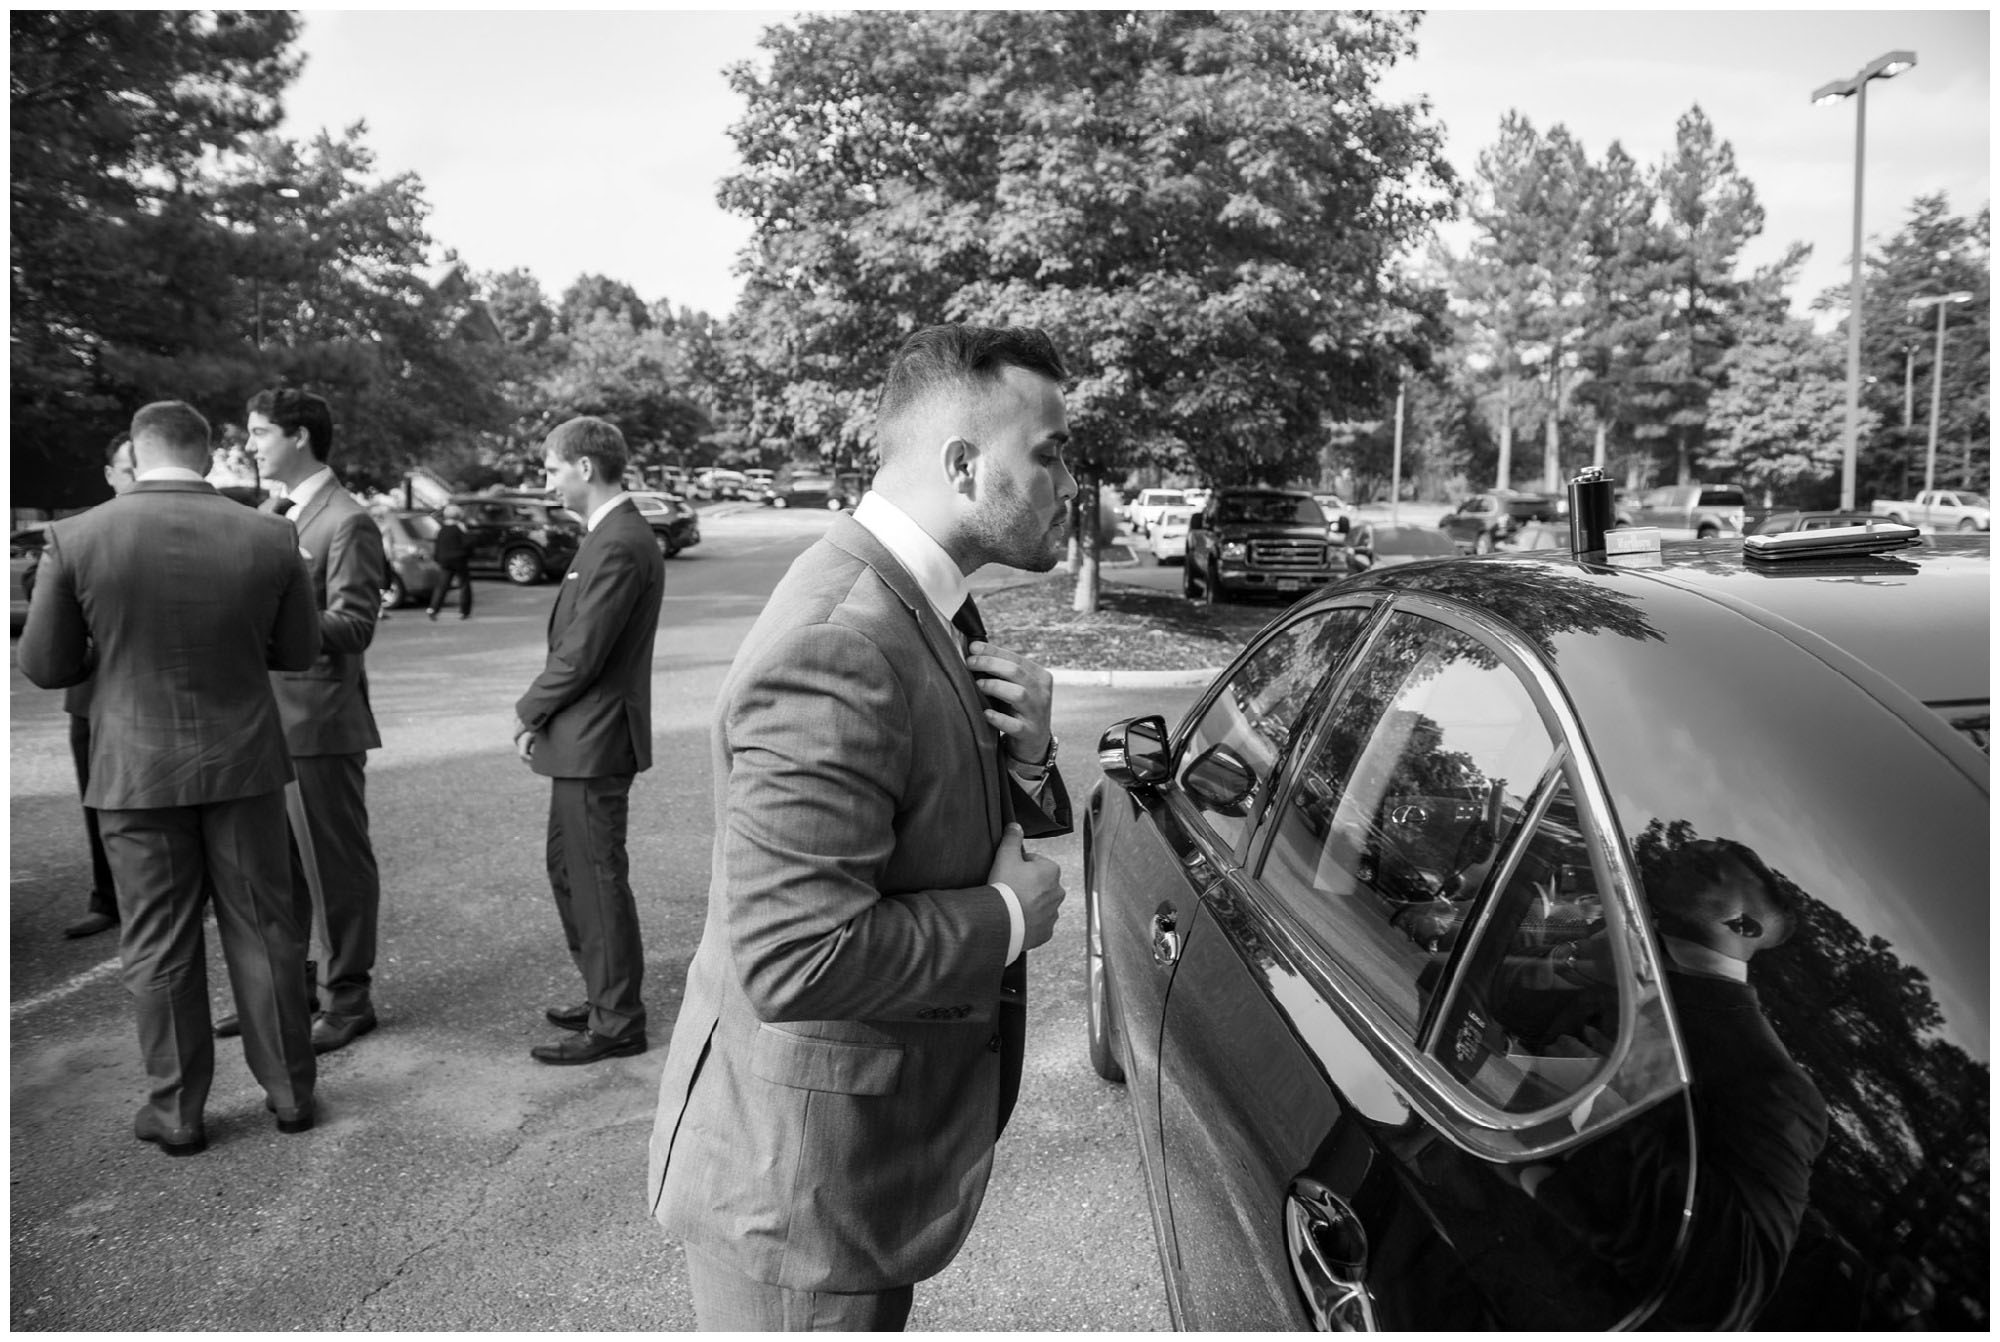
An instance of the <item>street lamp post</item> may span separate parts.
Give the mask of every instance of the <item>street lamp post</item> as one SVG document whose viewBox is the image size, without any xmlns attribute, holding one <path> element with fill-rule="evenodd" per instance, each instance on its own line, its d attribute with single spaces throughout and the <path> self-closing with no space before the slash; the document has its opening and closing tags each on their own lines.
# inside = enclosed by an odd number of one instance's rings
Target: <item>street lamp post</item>
<svg viewBox="0 0 2000 1342">
<path fill-rule="evenodd" d="M 1935 468 L 1941 404 L 1941 385 L 1944 351 L 1946 309 L 1949 305 L 1968 302 L 1975 296 L 1970 291 L 1955 291 L 1948 294 L 1915 298 L 1908 301 L 1912 309 L 1936 306 L 1938 320 L 1932 379 L 1933 383 L 1924 488 L 1927 492 L 1935 487 Z"/>
<path fill-rule="evenodd" d="M 1863 225 L 1862 214 L 1865 144 L 1866 85 L 1874 79 L 1888 79 L 1917 64 L 1913 51 L 1894 51 L 1872 60 L 1851 78 L 1833 81 L 1814 91 L 1811 101 L 1817 105 L 1853 96 L 1857 105 L 1850 310 L 1848 321 L 1848 390 L 1846 434 L 1842 467 L 1841 510 L 1852 512 L 1854 505 L 1859 440 L 1861 338 L 1863 315 Z"/>
</svg>

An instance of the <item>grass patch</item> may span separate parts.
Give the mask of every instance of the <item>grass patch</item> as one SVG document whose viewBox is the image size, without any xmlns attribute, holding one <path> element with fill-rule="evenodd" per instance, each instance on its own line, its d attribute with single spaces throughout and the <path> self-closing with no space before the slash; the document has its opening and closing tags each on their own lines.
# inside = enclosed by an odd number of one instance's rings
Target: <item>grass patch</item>
<svg viewBox="0 0 2000 1342">
<path fill-rule="evenodd" d="M 1207 606 L 1178 595 L 1101 581 L 1098 612 L 1085 614 L 1072 609 L 1076 578 L 1060 571 L 1047 577 L 982 595 L 978 603 L 992 641 L 1047 668 L 1146 670 L 1186 670 L 1223 666 L 1238 653 L 1252 634 L 1284 609 L 1276 604 Z"/>
</svg>

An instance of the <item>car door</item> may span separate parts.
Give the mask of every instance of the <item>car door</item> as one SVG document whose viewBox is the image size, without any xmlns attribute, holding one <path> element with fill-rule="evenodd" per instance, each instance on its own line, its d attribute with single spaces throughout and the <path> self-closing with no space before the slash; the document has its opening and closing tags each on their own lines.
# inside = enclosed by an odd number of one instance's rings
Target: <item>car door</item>
<svg viewBox="0 0 2000 1342">
<path fill-rule="evenodd" d="M 1686 1082 L 1622 845 L 1557 691 L 1534 674 L 1533 652 L 1479 616 L 1409 595 L 1380 620 L 1290 763 L 1243 862 L 1225 869 L 1181 927 L 1184 943 L 1163 1010 L 1158 1068 L 1161 1145 L 1183 1325 L 1194 1329 L 1606 1327 L 1638 1320 L 1653 1303 L 1677 1248 L 1690 1195 Z"/>
<path fill-rule="evenodd" d="M 499 567 L 505 540 L 512 523 L 512 511 L 507 505 L 493 501 L 478 501 L 465 504 L 465 526 L 467 545 L 471 565 L 487 569 Z"/>
<path fill-rule="evenodd" d="M 1183 942 L 1184 929 L 1202 895 L 1239 857 L 1295 728 L 1365 621 L 1368 603 L 1364 600 L 1283 621 L 1261 637 L 1211 688 L 1175 732 L 1175 783 L 1151 793 L 1111 789 L 1106 805 L 1122 812 L 1098 818 L 1094 840 L 1101 889 L 1092 893 L 1098 904 L 1107 974 L 1116 988 L 1117 1030 L 1125 1044 L 1127 1080 L 1157 1209 L 1160 1213 L 1163 1257 L 1172 1246 L 1159 1179 L 1157 1048 L 1161 1011 Z"/>
</svg>

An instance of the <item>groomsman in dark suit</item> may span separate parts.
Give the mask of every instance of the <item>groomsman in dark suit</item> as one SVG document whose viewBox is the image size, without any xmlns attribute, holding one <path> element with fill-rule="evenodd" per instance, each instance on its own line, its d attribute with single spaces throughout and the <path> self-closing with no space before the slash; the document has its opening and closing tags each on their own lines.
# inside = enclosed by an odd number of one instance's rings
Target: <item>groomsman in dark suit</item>
<svg viewBox="0 0 2000 1342">
<path fill-rule="evenodd" d="M 369 702 L 364 654 L 374 635 L 386 569 L 381 531 L 366 511 L 342 486 L 330 466 L 335 430 L 327 401 L 307 391 L 281 389 L 260 393 L 248 403 L 248 437 L 262 476 L 286 486 L 285 511 L 304 553 L 319 608 L 321 656 L 308 668 L 274 674 L 273 685 L 297 776 L 307 841 L 294 844 L 295 889 L 325 949 L 321 964 L 323 1001 L 312 1028 L 313 1048 L 320 1053 L 338 1049 L 377 1027 L 371 993 L 381 889 L 370 837 L 365 795 L 365 752 L 382 744 Z"/>
<path fill-rule="evenodd" d="M 589 528 L 559 590 L 549 621 L 547 665 L 517 704 L 514 734 L 517 753 L 535 772 L 553 779 L 545 860 L 568 948 L 584 982 L 586 1002 L 545 1011 L 548 1021 L 574 1034 L 560 1043 L 533 1047 L 531 1057 L 548 1064 L 573 1065 L 644 1052 L 647 1046 L 641 988 L 644 964 L 637 914 L 628 878 L 626 840 L 629 795 L 635 774 L 651 766 L 650 694 L 653 650 L 664 585 L 664 564 L 649 527 L 621 488 L 629 453 L 621 433 L 607 421 L 581 416 L 558 426 L 544 442 L 547 479 Z"/>
<path fill-rule="evenodd" d="M 212 882 L 222 950 L 242 1016 L 245 1056 L 283 1132 L 301 1132 L 313 1126 L 314 1058 L 305 1001 L 295 988 L 305 974 L 305 939 L 286 868 L 283 788 L 292 771 L 267 670 L 309 667 L 320 642 L 309 584 L 291 528 L 222 497 L 202 478 L 209 465 L 209 425 L 184 403 L 163 401 L 142 408 L 131 423 L 138 480 L 126 494 L 50 528 L 37 593 L 17 652 L 29 680 L 50 689 L 94 680 L 89 784 L 83 801 L 96 810 L 118 894 L 125 987 L 133 997 L 151 1092 L 134 1123 L 135 1136 L 177 1156 L 205 1150 L 204 1110 L 214 1067 L 202 925 L 204 875 Z"/>
<path fill-rule="evenodd" d="M 119 926 L 114 880 L 103 846 L 97 813 L 87 804 L 82 808 L 92 865 L 93 883 L 84 918 L 63 928 L 64 938 L 73 939 L 91 936 Z M 65 690 L 63 707 L 69 718 L 69 739 L 80 795 L 87 795 L 89 780 L 91 681 L 87 679 Z M 121 433 L 112 442 L 104 474 L 115 495 L 122 493 L 134 483 L 136 474 L 130 433 Z"/>
</svg>

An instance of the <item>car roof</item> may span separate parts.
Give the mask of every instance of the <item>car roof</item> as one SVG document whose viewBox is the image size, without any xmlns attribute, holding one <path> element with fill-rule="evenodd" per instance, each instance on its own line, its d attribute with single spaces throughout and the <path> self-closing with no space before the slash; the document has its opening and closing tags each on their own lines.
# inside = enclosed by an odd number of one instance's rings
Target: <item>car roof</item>
<svg viewBox="0 0 2000 1342">
<path fill-rule="evenodd" d="M 1800 628 L 1836 647 L 1925 703 L 1976 702 L 1989 699 L 1990 543 L 1986 536 L 1931 536 L 1917 546 L 1888 553 L 1763 562 L 1746 558 L 1740 541 L 1668 543 L 1653 566 L 1609 568 L 1554 551 L 1521 552 L 1400 568 L 1380 575 L 1383 583 L 1439 587 L 1479 603 L 1478 565 L 1534 565 L 1594 576 L 1600 584 L 1642 591 L 1646 585 L 1668 586 L 1729 608 L 1788 637 Z"/>
</svg>

